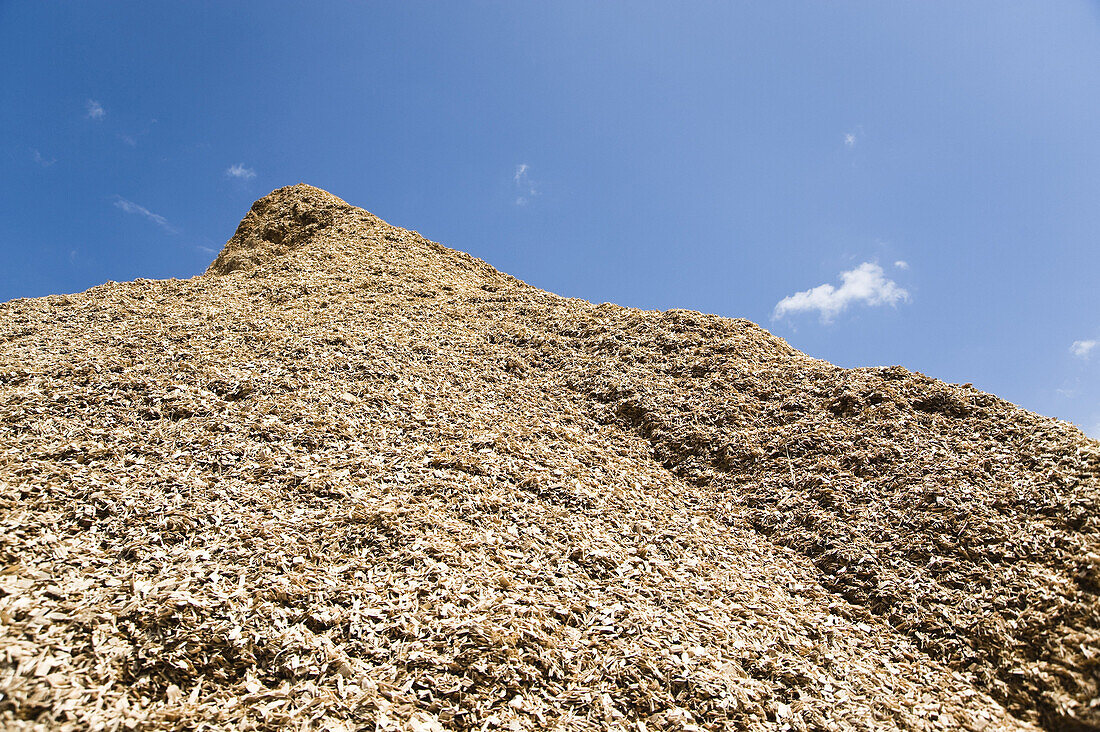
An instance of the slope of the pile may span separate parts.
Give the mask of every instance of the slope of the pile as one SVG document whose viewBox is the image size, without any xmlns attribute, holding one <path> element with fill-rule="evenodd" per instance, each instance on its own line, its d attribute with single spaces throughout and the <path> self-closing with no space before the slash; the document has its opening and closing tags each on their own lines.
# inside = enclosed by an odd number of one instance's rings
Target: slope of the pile
<svg viewBox="0 0 1100 732">
<path fill-rule="evenodd" d="M 15 728 L 382 728 L 885 729 L 1015 729 L 1088 723 L 1095 658 L 1096 447 L 1074 430 L 971 391 L 896 370 L 846 371 L 809 359 L 751 324 L 682 312 L 650 313 L 557 298 L 374 217 L 318 189 L 295 185 L 258 201 L 206 275 L 186 281 L 111 283 L 80 294 L 0 304 L 0 725 Z"/>
<path fill-rule="evenodd" d="M 1020 716 L 1053 729 L 1100 729 L 1097 660 L 1100 656 L 1100 446 L 1071 425 L 1035 415 L 968 386 L 948 385 L 898 367 L 846 370 L 781 349 L 747 356 L 731 334 L 752 328 L 681 311 L 648 322 L 626 317 L 604 319 L 576 337 L 575 351 L 592 357 L 573 372 L 577 388 L 600 402 L 604 419 L 631 429 L 652 443 L 655 458 L 686 482 L 706 488 L 723 517 L 736 527 L 746 522 L 778 544 L 797 550 L 819 569 L 818 580 L 826 589 L 869 611 L 914 642 L 924 653 L 969 677 Z"/>
</svg>

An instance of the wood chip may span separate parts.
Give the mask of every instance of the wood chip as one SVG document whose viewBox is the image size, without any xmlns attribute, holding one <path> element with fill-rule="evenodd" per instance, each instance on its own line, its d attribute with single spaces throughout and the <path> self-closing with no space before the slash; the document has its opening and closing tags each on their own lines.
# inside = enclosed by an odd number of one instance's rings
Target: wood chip
<svg viewBox="0 0 1100 732">
<path fill-rule="evenodd" d="M 1069 425 L 1035 415 L 967 386 L 945 384 L 899 367 L 845 370 L 805 356 L 752 323 L 683 311 L 649 312 L 558 297 L 301 184 L 258 200 L 206 275 L 191 279 L 110 283 L 79 293 L 0 304 L 0 722 L 4 729 L 633 730 L 1058 729 L 1100 724 L 1096 670 L 1099 654 L 1100 446 Z"/>
</svg>

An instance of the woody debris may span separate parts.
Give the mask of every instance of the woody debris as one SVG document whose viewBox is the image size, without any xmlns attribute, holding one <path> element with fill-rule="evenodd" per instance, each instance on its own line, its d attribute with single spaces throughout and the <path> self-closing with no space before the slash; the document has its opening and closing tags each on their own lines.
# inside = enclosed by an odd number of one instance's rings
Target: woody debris
<svg viewBox="0 0 1100 732">
<path fill-rule="evenodd" d="M 0 728 L 8 730 L 725 730 L 1100 730 L 1100 445 L 1069 424 L 1036 415 L 966 385 L 946 384 L 900 367 L 845 369 L 808 357 L 752 323 L 685 311 L 646 311 L 555 296 L 303 184 L 259 199 L 206 273 L 188 280 L 110 282 L 82 293 L 0 303 Z"/>
</svg>

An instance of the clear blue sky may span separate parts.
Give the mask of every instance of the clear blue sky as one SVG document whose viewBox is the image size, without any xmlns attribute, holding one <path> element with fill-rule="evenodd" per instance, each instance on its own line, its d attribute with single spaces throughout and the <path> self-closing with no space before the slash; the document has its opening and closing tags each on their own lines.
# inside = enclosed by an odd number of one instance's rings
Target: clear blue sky
<svg viewBox="0 0 1100 732">
<path fill-rule="evenodd" d="M 107 280 L 195 276 L 205 268 L 255 198 L 286 184 L 308 182 L 541 287 L 566 295 L 648 308 L 682 307 L 755 320 L 808 353 L 846 366 L 900 364 L 949 381 L 970 382 L 1033 410 L 1071 420 L 1100 437 L 1100 344 L 1100 209 L 1100 4 L 1093 2 L 868 2 L 646 3 L 138 3 L 0 2 L 0 300 L 82 290 Z"/>
</svg>

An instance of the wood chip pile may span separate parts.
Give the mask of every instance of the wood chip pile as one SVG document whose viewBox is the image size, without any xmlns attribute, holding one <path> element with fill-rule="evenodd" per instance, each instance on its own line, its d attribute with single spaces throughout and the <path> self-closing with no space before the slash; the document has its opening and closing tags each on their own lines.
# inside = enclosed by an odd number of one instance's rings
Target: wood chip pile
<svg viewBox="0 0 1100 732">
<path fill-rule="evenodd" d="M 109 283 L 82 293 L 0 304 L 0 729 L 626 730 L 1095 729 L 1100 722 L 1096 661 L 1100 655 L 1100 446 L 1069 425 L 1032 414 L 970 387 L 945 384 L 900 368 L 844 370 L 808 357 L 749 322 L 683 311 L 649 312 L 555 297 L 306 185 L 277 190 L 256 203 L 207 274 L 193 279 Z"/>
</svg>

